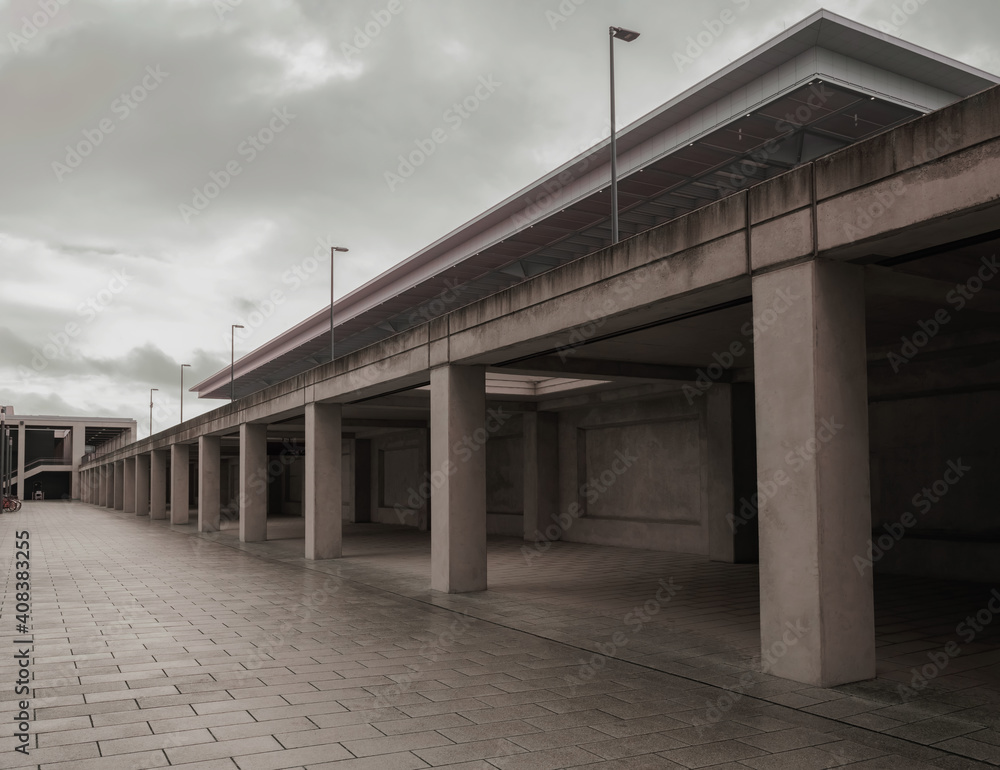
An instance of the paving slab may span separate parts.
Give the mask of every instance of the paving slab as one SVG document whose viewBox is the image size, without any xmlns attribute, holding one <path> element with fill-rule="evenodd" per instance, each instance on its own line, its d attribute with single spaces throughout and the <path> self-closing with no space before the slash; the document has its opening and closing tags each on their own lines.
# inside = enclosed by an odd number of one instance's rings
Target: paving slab
<svg viewBox="0 0 1000 770">
<path fill-rule="evenodd" d="M 245 546 L 228 531 L 205 538 L 192 529 L 78 503 L 44 501 L 0 518 L 0 562 L 6 570 L 0 604 L 0 644 L 11 650 L 15 637 L 32 639 L 29 755 L 14 752 L 15 738 L 0 738 L 0 766 L 106 770 L 167 766 L 203 770 L 462 768 L 466 770 L 585 767 L 597 770 L 687 767 L 745 768 L 977 768 L 997 760 L 1000 695 L 994 688 L 997 658 L 983 638 L 970 658 L 930 694 L 905 701 L 891 698 L 910 665 L 948 639 L 950 612 L 968 607 L 970 598 L 952 586 L 931 623 L 917 600 L 895 583 L 878 641 L 889 678 L 825 691 L 756 674 L 741 685 L 740 673 L 752 671 L 757 632 L 755 568 L 716 564 L 691 556 L 559 543 L 527 565 L 518 540 L 490 541 L 490 590 L 466 596 L 430 592 L 427 536 L 388 527 L 348 527 L 341 560 L 307 563 L 296 537 Z M 10 562 L 15 530 L 31 532 L 31 612 L 27 630 L 16 630 L 14 577 Z M 641 629 L 623 624 L 624 615 L 653 596 L 661 579 L 685 586 Z M 13 715 L 12 685 L 18 669 L 12 660 L 0 660 L 3 716 Z"/>
</svg>

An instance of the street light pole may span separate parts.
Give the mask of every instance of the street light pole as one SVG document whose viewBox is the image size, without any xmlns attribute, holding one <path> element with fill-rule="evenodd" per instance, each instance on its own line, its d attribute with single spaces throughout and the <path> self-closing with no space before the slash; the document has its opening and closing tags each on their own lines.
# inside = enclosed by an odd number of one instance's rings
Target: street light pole
<svg viewBox="0 0 1000 770">
<path fill-rule="evenodd" d="M 0 442 L 0 495 L 7 495 L 6 461 L 6 451 L 5 442 Z M 0 406 L 0 437 L 6 432 L 6 406 Z"/>
<path fill-rule="evenodd" d="M 330 296 L 331 303 L 330 308 L 330 333 L 331 339 L 330 343 L 331 363 L 334 359 L 334 304 L 334 257 L 337 252 L 346 253 L 350 249 L 343 247 L 331 246 L 331 266 L 330 279 L 331 281 Z"/>
<path fill-rule="evenodd" d="M 234 391 L 234 360 L 235 362 L 234 351 L 235 329 L 238 328 L 244 329 L 244 325 L 239 325 L 233 324 L 231 328 L 231 402 L 235 400 Z"/>
<path fill-rule="evenodd" d="M 181 364 L 180 367 L 180 422 L 183 423 L 183 395 L 184 391 L 183 387 L 184 379 L 184 368 L 192 366 L 189 364 Z"/>
<path fill-rule="evenodd" d="M 612 206 L 612 245 L 618 243 L 619 239 L 617 153 L 615 95 L 614 45 L 615 38 L 630 42 L 638 38 L 640 33 L 622 28 L 611 26 L 609 30 L 610 70 L 610 112 L 611 134 L 611 178 Z"/>
<path fill-rule="evenodd" d="M 150 388 L 150 401 L 149 434 L 151 437 L 153 434 L 153 392 L 158 390 L 158 388 Z"/>
</svg>

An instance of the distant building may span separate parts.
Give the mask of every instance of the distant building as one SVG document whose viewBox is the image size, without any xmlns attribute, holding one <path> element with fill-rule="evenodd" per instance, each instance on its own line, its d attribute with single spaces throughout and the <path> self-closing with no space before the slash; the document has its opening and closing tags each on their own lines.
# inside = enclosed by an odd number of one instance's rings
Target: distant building
<svg viewBox="0 0 1000 770">
<path fill-rule="evenodd" d="M 85 456 L 98 448 L 109 449 L 114 446 L 123 446 L 134 441 L 137 435 L 137 425 L 135 420 L 124 418 L 48 416 L 16 414 L 13 406 L 0 407 L 0 433 L 3 437 L 3 462 L 0 466 L 10 492 L 23 500 L 33 499 L 38 491 L 47 499 L 80 499 L 79 467 Z"/>
</svg>

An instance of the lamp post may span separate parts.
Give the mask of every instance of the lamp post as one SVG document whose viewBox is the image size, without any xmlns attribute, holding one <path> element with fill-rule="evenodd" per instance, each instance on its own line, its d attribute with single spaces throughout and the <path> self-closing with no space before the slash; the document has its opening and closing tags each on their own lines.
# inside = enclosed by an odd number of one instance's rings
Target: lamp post
<svg viewBox="0 0 1000 770">
<path fill-rule="evenodd" d="M 7 495 L 6 461 L 6 449 L 5 442 L 0 441 L 0 495 Z M 6 432 L 6 406 L 0 406 L 0 437 Z"/>
<path fill-rule="evenodd" d="M 235 400 L 234 391 L 234 360 L 235 362 L 234 351 L 235 329 L 238 328 L 244 329 L 244 325 L 239 325 L 233 324 L 231 328 L 231 402 Z"/>
<path fill-rule="evenodd" d="M 150 401 L 149 434 L 151 437 L 153 434 L 153 392 L 158 390 L 158 388 L 150 388 Z"/>
<path fill-rule="evenodd" d="M 192 366 L 189 364 L 181 364 L 180 367 L 180 422 L 183 423 L 183 397 L 184 389 L 183 391 L 184 375 L 184 368 Z"/>
<path fill-rule="evenodd" d="M 5 430 L 7 450 L 6 461 L 6 472 L 8 491 L 12 491 L 13 455 L 13 439 L 8 425 Z M 18 481 L 19 487 L 17 496 L 24 500 L 23 488 L 23 480 L 19 478 Z"/>
<path fill-rule="evenodd" d="M 617 157 L 616 134 L 614 54 L 614 42 L 616 38 L 627 42 L 631 42 L 638 38 L 640 33 L 619 27 L 610 26 L 609 31 L 610 69 L 610 111 L 611 133 L 611 180 L 612 202 L 612 244 L 616 244 L 619 239 L 619 225 L 617 175 Z"/>
<path fill-rule="evenodd" d="M 331 246 L 331 272 L 330 276 L 331 280 L 330 297 L 331 301 L 330 312 L 330 332 L 331 340 L 330 344 L 331 362 L 334 360 L 334 272 L 334 257 L 337 252 L 346 253 L 350 249 L 343 247 Z"/>
</svg>

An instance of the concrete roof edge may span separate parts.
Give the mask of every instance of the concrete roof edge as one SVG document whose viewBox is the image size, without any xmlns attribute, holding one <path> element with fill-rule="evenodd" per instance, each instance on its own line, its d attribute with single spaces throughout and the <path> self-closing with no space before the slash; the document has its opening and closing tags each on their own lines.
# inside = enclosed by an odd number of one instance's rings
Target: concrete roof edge
<svg viewBox="0 0 1000 770">
<path fill-rule="evenodd" d="M 955 69 L 984 81 L 983 89 L 1000 82 L 999 77 L 941 55 L 825 9 L 819 9 L 625 127 L 618 132 L 619 154 L 645 139 L 637 136 L 641 129 L 658 124 L 661 130 L 683 119 L 685 114 L 700 108 L 706 99 L 716 99 L 706 89 L 721 81 L 730 92 L 753 80 L 759 73 L 747 66 L 782 45 L 790 47 L 784 60 L 794 59 L 796 44 L 801 51 L 819 45 L 850 56 L 854 49 L 824 37 L 828 27 L 846 29 L 865 36 L 885 46 L 886 51 L 897 49 L 940 65 L 942 70 Z M 505 199 L 337 300 L 334 305 L 337 316 L 345 320 L 356 316 L 432 277 L 434 273 L 430 263 L 452 249 L 516 214 L 532 196 L 546 189 L 545 185 L 579 164 L 589 161 L 607 151 L 610 139 L 605 139 Z M 330 309 L 328 305 L 236 361 L 236 380 L 291 349 L 328 331 Z M 211 392 L 222 386 L 230 377 L 226 367 L 191 387 L 190 392 Z M 774 62 L 767 62 L 768 70 L 779 65 Z"/>
</svg>

